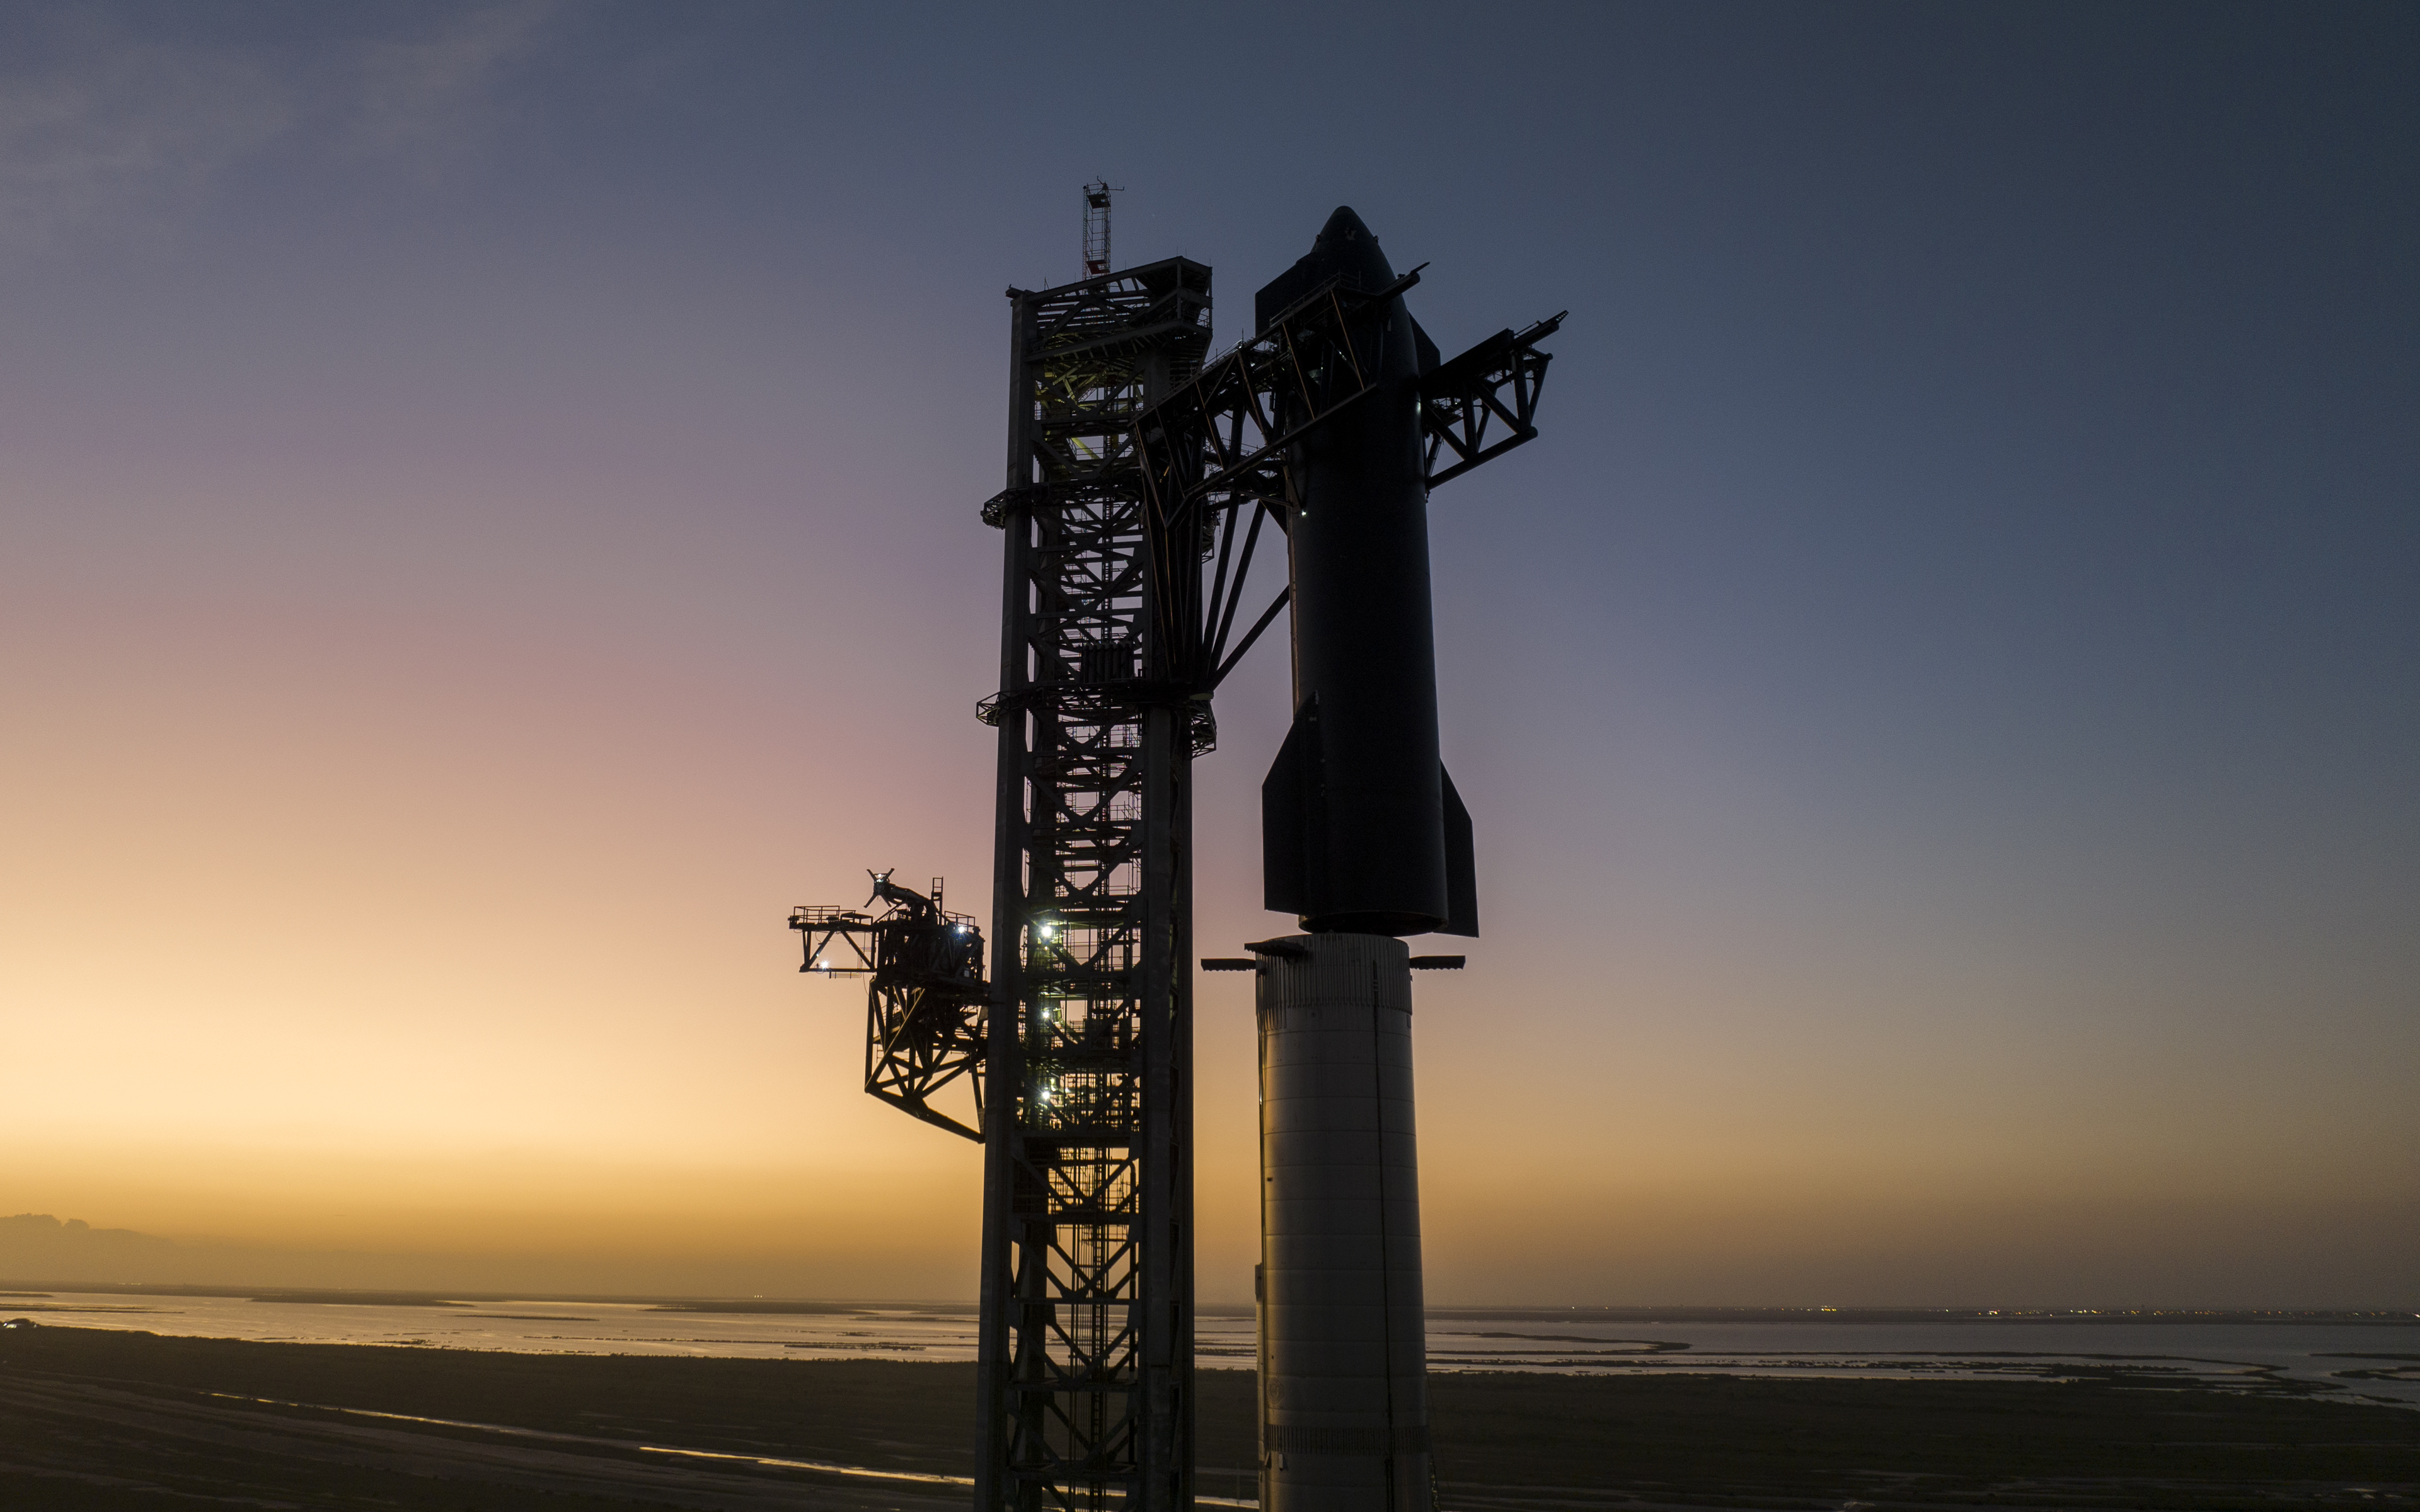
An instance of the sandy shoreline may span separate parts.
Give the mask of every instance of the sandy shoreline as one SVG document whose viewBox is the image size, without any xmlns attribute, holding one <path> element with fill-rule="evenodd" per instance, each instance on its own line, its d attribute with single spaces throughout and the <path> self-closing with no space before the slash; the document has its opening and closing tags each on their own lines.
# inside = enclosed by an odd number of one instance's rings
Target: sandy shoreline
<svg viewBox="0 0 2420 1512">
<path fill-rule="evenodd" d="M 153 1507 L 231 1493 L 309 1505 L 365 1494 L 409 1508 L 517 1507 L 542 1489 L 555 1506 L 917 1507 L 962 1504 L 970 1464 L 972 1367 L 962 1364 L 574 1356 L 163 1337 L 132 1331 L 39 1327 L 0 1332 L 0 1504 L 65 1509 Z M 1778 1507 L 1860 1501 L 1881 1508 L 1968 1504 L 2246 1508 L 2420 1500 L 2420 1414 L 2281 1392 L 2253 1395 L 2162 1388 L 2118 1369 L 2071 1383 L 1463 1374 L 1432 1378 L 1438 1470 L 1448 1506 L 1515 1510 L 1547 1499 L 1563 1505 Z M 1199 1381 L 1201 1492 L 1248 1502 L 1253 1449 L 1250 1376 L 1205 1371 Z"/>
</svg>

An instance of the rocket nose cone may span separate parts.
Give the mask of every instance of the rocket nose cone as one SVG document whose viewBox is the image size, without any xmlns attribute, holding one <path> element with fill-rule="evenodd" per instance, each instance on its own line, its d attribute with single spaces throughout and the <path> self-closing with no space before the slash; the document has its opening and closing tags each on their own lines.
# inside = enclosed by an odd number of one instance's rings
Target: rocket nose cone
<svg viewBox="0 0 2420 1512">
<path fill-rule="evenodd" d="M 1339 207 L 1326 221 L 1310 252 L 1286 271 L 1260 290 L 1255 301 L 1256 325 L 1264 329 L 1277 314 L 1328 279 L 1341 277 L 1350 285 L 1372 292 L 1392 283 L 1394 276 L 1375 238 L 1350 207 Z"/>
<path fill-rule="evenodd" d="M 1341 206 L 1334 210 L 1316 239 L 1311 258 L 1331 273 L 1345 272 L 1363 287 L 1373 289 L 1391 282 L 1394 276 L 1376 238 L 1350 207 Z"/>
<path fill-rule="evenodd" d="M 1331 214 L 1315 239 L 1315 245 L 1339 249 L 1345 243 L 1360 239 L 1373 239 L 1364 224 L 1349 206 L 1340 206 Z"/>
</svg>

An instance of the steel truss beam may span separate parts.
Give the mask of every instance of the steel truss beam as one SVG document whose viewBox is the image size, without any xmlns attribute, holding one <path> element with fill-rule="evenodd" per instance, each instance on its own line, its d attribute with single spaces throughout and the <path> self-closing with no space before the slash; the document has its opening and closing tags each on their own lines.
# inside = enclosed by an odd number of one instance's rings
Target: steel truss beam
<svg viewBox="0 0 2420 1512">
<path fill-rule="evenodd" d="M 1195 648 L 1166 634 L 1132 427 L 1142 409 L 1192 379 L 1209 343 L 1209 270 L 1177 259 L 1037 293 L 1012 291 L 1012 398 L 1007 486 L 983 511 L 1006 535 L 1001 682 L 978 713 L 1000 731 L 991 1013 L 988 1020 L 977 1505 L 991 1512 L 1190 1507 L 1193 1454 L 1190 1096 L 1190 761 L 1215 738 L 1206 705 L 1184 696 Z"/>
<path fill-rule="evenodd" d="M 1536 349 L 1536 343 L 1554 333 L 1568 314 L 1567 310 L 1515 333 L 1508 328 L 1421 377 L 1422 425 L 1428 441 L 1426 455 L 1427 483 L 1432 488 L 1537 437 L 1533 417 L 1550 354 Z M 1494 422 L 1501 420 L 1509 433 L 1492 441 L 1487 440 Z M 1447 452 L 1454 458 L 1441 470 L 1437 461 Z M 1509 390 L 1512 401 L 1509 408 L 1503 398 Z"/>
</svg>

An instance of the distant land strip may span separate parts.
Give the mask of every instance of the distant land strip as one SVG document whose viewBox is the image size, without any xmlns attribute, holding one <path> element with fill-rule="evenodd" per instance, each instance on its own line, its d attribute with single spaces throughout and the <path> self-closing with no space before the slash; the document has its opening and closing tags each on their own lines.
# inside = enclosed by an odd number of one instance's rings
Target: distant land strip
<svg viewBox="0 0 2420 1512">
<path fill-rule="evenodd" d="M 2397 1324 L 2420 1326 L 2420 1311 L 2408 1306 L 2356 1309 L 2244 1309 L 2162 1306 L 2083 1308 L 1637 1305 L 1590 1304 L 1495 1306 L 1459 1304 L 1426 1308 L 1430 1319 L 1606 1323 L 1838 1323 L 2008 1322 Z M 0 1297 L 40 1299 L 61 1293 L 224 1298 L 268 1304 L 418 1306 L 467 1306 L 498 1303 L 638 1305 L 667 1311 L 710 1314 L 807 1315 L 845 1314 L 871 1309 L 920 1312 L 953 1318 L 975 1315 L 975 1303 L 914 1299 L 746 1298 L 525 1290 L 418 1290 L 270 1288 L 0 1278 Z M 1249 1317 L 1251 1304 L 1205 1303 L 1196 1310 L 1209 1316 Z"/>
</svg>

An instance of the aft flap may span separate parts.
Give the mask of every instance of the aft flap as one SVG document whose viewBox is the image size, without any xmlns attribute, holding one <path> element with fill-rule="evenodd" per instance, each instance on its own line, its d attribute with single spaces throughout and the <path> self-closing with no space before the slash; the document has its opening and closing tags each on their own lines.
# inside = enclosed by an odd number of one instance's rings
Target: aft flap
<svg viewBox="0 0 2420 1512">
<path fill-rule="evenodd" d="M 1440 778 L 1447 880 L 1448 919 L 1437 932 L 1470 937 L 1479 936 L 1473 825 L 1449 773 L 1440 765 Z"/>
<path fill-rule="evenodd" d="M 1325 840 L 1326 830 L 1324 767 L 1315 698 L 1299 712 L 1263 785 L 1263 849 L 1264 908 L 1302 918 L 1317 912 L 1317 900 L 1326 890 Z"/>
</svg>

